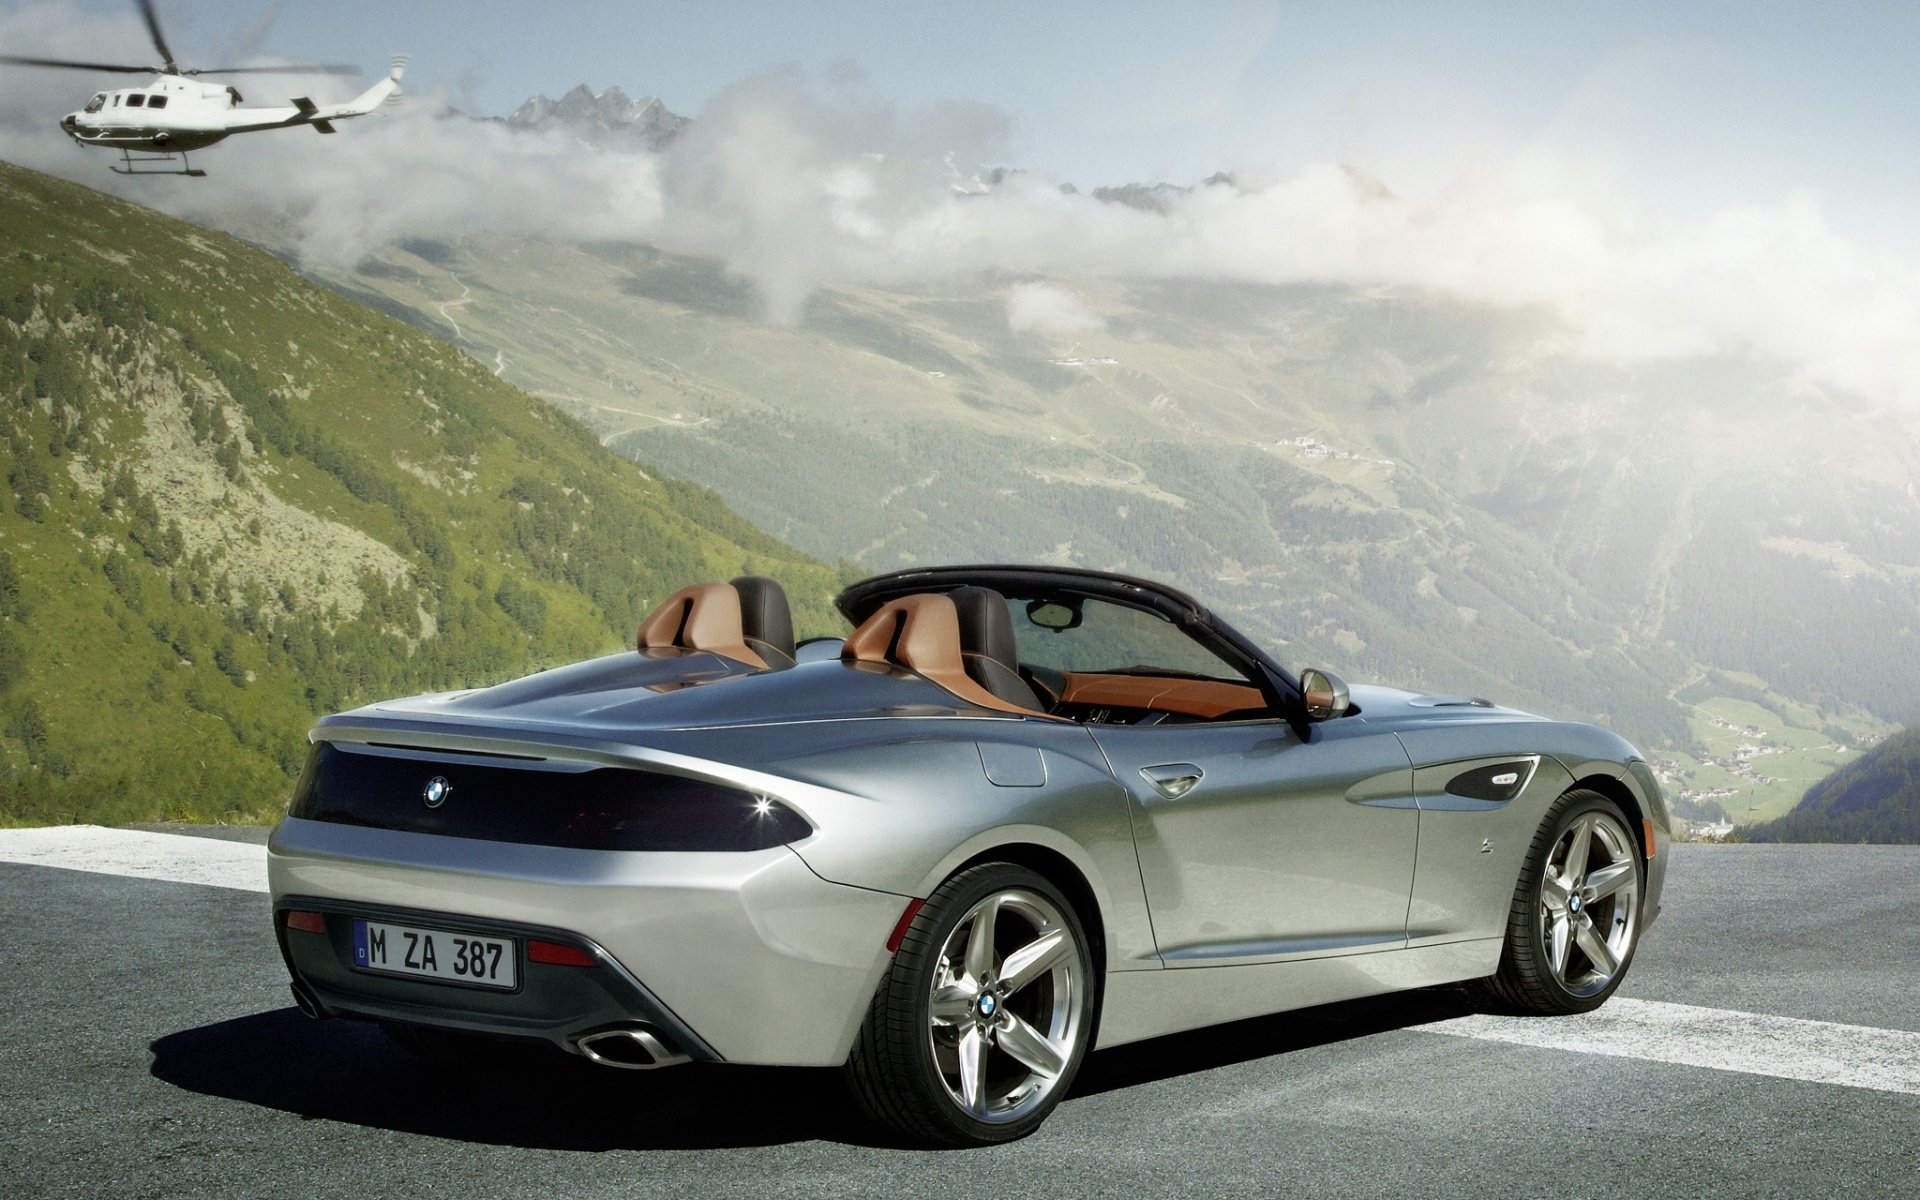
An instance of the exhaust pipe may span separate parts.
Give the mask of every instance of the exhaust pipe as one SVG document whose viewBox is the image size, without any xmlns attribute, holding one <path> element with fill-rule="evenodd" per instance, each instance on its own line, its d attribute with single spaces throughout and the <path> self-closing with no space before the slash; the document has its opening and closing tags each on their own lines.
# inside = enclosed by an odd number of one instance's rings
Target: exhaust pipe
<svg viewBox="0 0 1920 1200">
<path fill-rule="evenodd" d="M 670 1049 L 646 1026 L 603 1031 L 583 1036 L 576 1041 L 575 1048 L 584 1056 L 598 1065 L 629 1070 L 647 1070 L 676 1065 L 690 1061 L 690 1056 Z"/>
<path fill-rule="evenodd" d="M 296 1005 L 305 1016 L 316 1020 L 328 1018 L 329 1014 L 303 983 L 296 981 L 289 985 Z"/>
</svg>

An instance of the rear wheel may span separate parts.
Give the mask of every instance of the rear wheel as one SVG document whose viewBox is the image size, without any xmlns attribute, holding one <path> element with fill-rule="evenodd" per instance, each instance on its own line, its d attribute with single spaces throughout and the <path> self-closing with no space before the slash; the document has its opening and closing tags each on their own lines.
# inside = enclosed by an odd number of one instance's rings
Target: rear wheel
<svg viewBox="0 0 1920 1200">
<path fill-rule="evenodd" d="M 1644 869 L 1638 844 L 1618 806 L 1598 793 L 1579 788 L 1562 795 L 1551 807 L 1534 840 L 1516 885 L 1499 972 L 1486 982 L 1495 999 L 1519 1009 L 1546 1014 L 1568 1014 L 1596 1009 L 1619 987 L 1630 964 L 1639 931 Z"/>
<path fill-rule="evenodd" d="M 983 1145 L 1014 1140 L 1033 1131 L 1062 1099 L 1087 1052 L 1094 1023 L 1094 973 L 1088 940 L 1078 916 L 1060 891 L 1031 869 L 993 862 L 965 870 L 934 891 L 913 920 L 875 997 L 845 1070 L 854 1097 L 871 1118 L 915 1140 L 955 1145 Z"/>
</svg>

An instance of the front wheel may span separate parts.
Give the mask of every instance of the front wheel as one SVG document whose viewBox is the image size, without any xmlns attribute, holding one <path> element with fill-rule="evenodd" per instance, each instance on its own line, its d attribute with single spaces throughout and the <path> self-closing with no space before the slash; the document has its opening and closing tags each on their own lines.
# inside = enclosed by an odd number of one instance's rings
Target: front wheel
<svg viewBox="0 0 1920 1200">
<path fill-rule="evenodd" d="M 1555 801 L 1537 833 L 1516 885 L 1499 972 L 1487 981 L 1489 991 L 1502 1002 L 1522 1010 L 1547 1014 L 1587 1012 L 1602 1004 L 1621 984 L 1636 946 L 1644 884 L 1640 849 L 1617 805 L 1598 793 L 1576 788 Z"/>
<path fill-rule="evenodd" d="M 876 995 L 844 1072 L 854 1097 L 871 1118 L 915 1140 L 954 1145 L 981 1145 L 1011 1141 L 1034 1131 L 1064 1096 L 1088 1049 L 1094 1024 L 1095 982 L 1091 951 L 1081 920 L 1060 891 L 1036 872 L 1009 863 L 989 863 L 965 870 L 937 888 L 915 916 Z"/>
</svg>

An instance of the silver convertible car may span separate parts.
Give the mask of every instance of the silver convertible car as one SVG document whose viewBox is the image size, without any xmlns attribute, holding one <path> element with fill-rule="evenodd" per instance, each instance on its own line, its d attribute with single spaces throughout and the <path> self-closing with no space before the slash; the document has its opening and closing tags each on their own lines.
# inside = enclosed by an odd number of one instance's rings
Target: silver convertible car
<svg viewBox="0 0 1920 1200">
<path fill-rule="evenodd" d="M 784 594 L 759 576 L 681 590 L 640 625 L 636 648 L 488 688 L 371 705 L 320 721 L 307 767 L 269 849 L 275 930 L 304 1012 L 374 1021 L 423 1056 L 469 1058 L 512 1040 L 544 1042 L 610 1067 L 653 1068 L 693 1062 L 839 1067 L 866 1114 L 915 1142 L 980 1145 L 1024 1136 L 1062 1100 L 1088 1051 L 1237 1019 L 1391 991 L 1477 979 L 1498 1006 L 1554 1014 L 1591 1010 L 1616 990 L 1659 907 L 1669 834 L 1659 785 L 1633 745 L 1597 727 L 1536 717 L 1477 699 L 1346 685 L 1324 669 L 1293 674 L 1186 594 L 1140 578 L 1042 566 L 970 566 L 900 571 L 853 584 L 836 600 L 852 632 L 796 645 Z"/>
</svg>

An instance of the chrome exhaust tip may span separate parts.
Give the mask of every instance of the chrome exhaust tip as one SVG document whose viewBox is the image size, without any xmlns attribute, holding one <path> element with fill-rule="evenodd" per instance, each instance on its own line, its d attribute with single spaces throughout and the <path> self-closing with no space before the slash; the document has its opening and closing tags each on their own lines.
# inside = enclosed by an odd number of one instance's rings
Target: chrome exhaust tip
<svg viewBox="0 0 1920 1200">
<path fill-rule="evenodd" d="M 296 1005 L 303 1014 L 312 1019 L 324 1019 L 329 1015 L 307 988 L 298 981 L 289 985 Z"/>
<path fill-rule="evenodd" d="M 582 1055 L 598 1065 L 627 1070 L 648 1070 L 690 1062 L 689 1055 L 669 1049 L 651 1029 L 644 1027 L 633 1027 L 601 1031 L 578 1038 L 574 1046 Z"/>
</svg>

